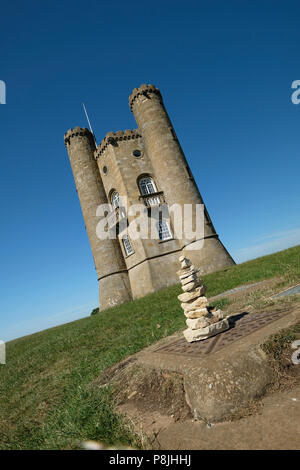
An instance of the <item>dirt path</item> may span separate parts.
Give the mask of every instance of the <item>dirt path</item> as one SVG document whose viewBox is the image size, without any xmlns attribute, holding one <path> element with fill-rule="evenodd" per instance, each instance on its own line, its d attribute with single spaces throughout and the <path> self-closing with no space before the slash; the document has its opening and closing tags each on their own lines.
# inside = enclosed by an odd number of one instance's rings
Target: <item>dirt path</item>
<svg viewBox="0 0 300 470">
<path fill-rule="evenodd" d="M 300 385 L 288 391 L 275 393 L 262 400 L 260 410 L 253 415 L 238 420 L 208 425 L 200 421 L 195 421 L 188 419 L 176 423 L 173 418 L 156 412 L 144 412 L 141 427 L 142 434 L 150 436 L 150 446 L 155 449 L 172 450 L 229 450 L 243 450 L 300 449 Z M 139 426 L 135 408 L 126 404 L 126 414 L 131 416 L 134 421 L 137 429 Z M 119 411 L 125 411 L 121 406 Z"/>
<path fill-rule="evenodd" d="M 210 427 L 201 422 L 193 422 L 191 419 L 184 422 L 170 424 L 164 428 L 160 429 L 156 438 L 156 445 L 163 449 L 247 449 L 251 450 L 256 449 L 300 449 L 300 385 L 293 390 L 286 392 L 277 393 L 262 400 L 262 408 L 259 413 L 237 421 L 220 423 L 214 425 Z"/>
</svg>

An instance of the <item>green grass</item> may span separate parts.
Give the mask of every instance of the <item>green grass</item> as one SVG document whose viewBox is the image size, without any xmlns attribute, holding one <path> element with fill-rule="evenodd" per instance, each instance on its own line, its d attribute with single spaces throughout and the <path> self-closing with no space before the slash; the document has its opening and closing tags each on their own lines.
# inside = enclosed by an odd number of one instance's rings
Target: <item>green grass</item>
<svg viewBox="0 0 300 470">
<path fill-rule="evenodd" d="M 219 271 L 202 277 L 208 285 L 208 296 L 212 296 L 233 288 L 237 286 L 249 283 L 256 282 L 274 277 L 285 277 L 281 285 L 296 283 L 300 282 L 300 245 L 292 248 L 270 255 L 252 260 L 242 264 L 234 266 L 226 270 Z"/>
<path fill-rule="evenodd" d="M 66 449 L 78 447 L 79 442 L 86 439 L 95 439 L 109 444 L 119 442 L 126 445 L 136 445 L 135 438 L 122 418 L 115 413 L 112 393 L 109 388 L 101 388 L 94 384 L 95 379 L 107 368 L 127 356 L 184 327 L 184 317 L 177 297 L 181 288 L 177 285 L 147 296 L 143 298 L 88 317 L 80 320 L 12 341 L 7 344 L 7 365 L 0 365 L 0 449 Z M 283 277 L 282 284 L 294 282 L 300 278 L 300 246 L 214 273 L 202 277 L 208 288 L 208 296 L 212 296 L 239 285 L 277 276 Z M 215 305 L 225 308 L 227 300 L 222 299 Z"/>
<path fill-rule="evenodd" d="M 296 338 L 300 337 L 300 321 L 297 324 L 285 329 L 284 329 L 273 335 L 262 345 L 262 349 L 271 357 L 276 360 L 280 358 L 283 352 Z"/>
</svg>

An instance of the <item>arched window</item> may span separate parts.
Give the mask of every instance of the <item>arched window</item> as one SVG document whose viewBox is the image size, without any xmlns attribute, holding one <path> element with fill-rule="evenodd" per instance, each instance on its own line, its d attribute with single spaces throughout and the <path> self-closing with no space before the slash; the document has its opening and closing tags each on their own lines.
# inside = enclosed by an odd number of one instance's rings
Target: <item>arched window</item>
<svg viewBox="0 0 300 470">
<path fill-rule="evenodd" d="M 160 197 L 157 193 L 157 189 L 155 184 L 153 180 L 150 176 L 146 176 L 141 178 L 138 182 L 139 188 L 142 196 L 147 207 L 148 206 L 159 205 L 161 201 Z M 151 197 L 148 196 L 152 194 L 156 194 L 155 196 Z"/>
<path fill-rule="evenodd" d="M 114 209 L 117 209 L 120 205 L 120 197 L 118 192 L 116 191 L 114 191 L 111 195 L 111 202 Z"/>
<path fill-rule="evenodd" d="M 155 184 L 153 180 L 150 176 L 145 176 L 147 177 L 142 177 L 138 182 L 141 194 L 144 195 L 152 194 L 157 192 L 157 189 Z"/>
</svg>

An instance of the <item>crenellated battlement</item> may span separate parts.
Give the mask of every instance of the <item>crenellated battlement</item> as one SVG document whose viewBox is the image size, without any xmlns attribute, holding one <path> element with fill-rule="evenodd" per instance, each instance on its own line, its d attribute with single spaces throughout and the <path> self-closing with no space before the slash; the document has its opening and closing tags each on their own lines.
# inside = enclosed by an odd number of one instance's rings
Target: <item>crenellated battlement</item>
<svg viewBox="0 0 300 470">
<path fill-rule="evenodd" d="M 64 140 L 65 146 L 69 145 L 70 143 L 70 139 L 76 136 L 85 136 L 93 140 L 94 143 L 94 141 L 92 133 L 86 128 L 81 128 L 78 126 L 73 129 L 72 128 L 67 131 L 64 135 Z"/>
<path fill-rule="evenodd" d="M 158 88 L 156 87 L 152 84 L 143 84 L 139 87 L 134 89 L 130 96 L 129 97 L 129 105 L 132 112 L 133 106 L 137 98 L 142 95 L 146 96 L 149 94 L 155 94 L 159 96 L 162 101 L 162 99 L 161 94 Z"/>
<path fill-rule="evenodd" d="M 141 138 L 141 134 L 138 132 L 138 128 L 134 130 L 129 130 L 113 132 L 108 132 L 97 148 L 94 153 L 95 159 L 96 159 L 101 156 L 101 154 L 105 151 L 109 144 L 110 145 L 116 145 L 118 142 L 125 141 L 133 139 Z"/>
</svg>

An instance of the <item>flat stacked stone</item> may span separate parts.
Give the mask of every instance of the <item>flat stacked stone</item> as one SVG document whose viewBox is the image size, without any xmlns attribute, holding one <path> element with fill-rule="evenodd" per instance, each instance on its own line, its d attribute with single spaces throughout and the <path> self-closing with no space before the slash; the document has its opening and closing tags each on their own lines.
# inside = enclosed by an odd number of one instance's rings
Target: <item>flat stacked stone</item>
<svg viewBox="0 0 300 470">
<path fill-rule="evenodd" d="M 182 256 L 179 259 L 181 265 L 181 269 L 177 273 L 182 286 L 183 293 L 178 296 L 182 308 L 187 319 L 186 322 L 188 328 L 183 332 L 185 337 L 188 342 L 203 340 L 229 329 L 229 323 L 227 318 L 222 311 L 209 306 L 208 300 L 205 296 L 207 288 L 198 277 L 198 271 L 191 263 L 189 259 Z"/>
</svg>

